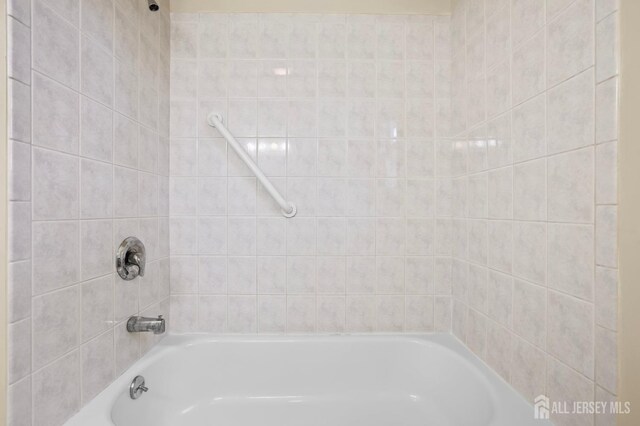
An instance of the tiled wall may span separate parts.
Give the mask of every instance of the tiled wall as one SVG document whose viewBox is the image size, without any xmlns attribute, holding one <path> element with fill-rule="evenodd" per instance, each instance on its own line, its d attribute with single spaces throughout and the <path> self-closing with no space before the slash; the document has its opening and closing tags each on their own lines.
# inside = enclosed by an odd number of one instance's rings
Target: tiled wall
<svg viewBox="0 0 640 426">
<path fill-rule="evenodd" d="M 9 425 L 60 425 L 154 344 L 153 337 L 127 334 L 123 321 L 130 315 L 140 312 L 153 315 L 169 313 L 168 175 L 169 171 L 169 24 L 168 1 L 162 2 L 160 13 L 149 13 L 145 0 L 89 0 L 47 1 L 9 0 L 8 4 L 9 56 L 9 193 L 10 197 L 9 228 Z M 124 283 L 114 272 L 114 253 L 122 238 L 137 234 L 146 244 L 149 260 L 146 278 Z"/>
<path fill-rule="evenodd" d="M 167 315 L 170 305 L 173 330 L 243 333 L 452 330 L 529 400 L 543 393 L 555 400 L 610 400 L 616 396 L 616 270 L 617 8 L 615 0 L 458 0 L 453 17 L 346 15 L 173 14 L 170 35 L 168 5 L 163 1 L 160 13 L 150 14 L 144 0 L 72 0 L 64 2 L 12 0 L 8 1 L 10 135 L 9 425 L 56 425 L 62 423 L 148 349 L 155 340 L 126 333 L 122 322 L 131 314 Z M 206 114 L 219 111 L 251 156 L 298 208 L 296 218 L 286 220 L 217 132 L 206 125 Z M 113 252 L 121 240 L 132 233 L 141 237 L 150 252 L 147 277 L 126 283 L 113 274 Z M 560 424 L 613 424 L 613 418 L 572 415 L 555 419 Z"/>
<path fill-rule="evenodd" d="M 450 221 L 438 217 L 436 205 L 448 203 L 449 195 L 436 181 L 435 140 L 448 134 L 450 103 L 450 17 L 423 16 L 230 14 L 172 14 L 171 99 L 171 311 L 174 330 L 242 333 L 410 331 L 451 330 L 450 259 L 445 236 Z M 298 208 L 297 217 L 285 220 L 269 197 L 216 131 L 205 124 L 209 111 L 219 111 L 235 135 L 274 183 Z"/>
<path fill-rule="evenodd" d="M 452 156 L 451 176 L 453 224 L 453 331 L 529 400 L 546 393 L 552 400 L 615 400 L 617 359 L 616 344 L 617 255 L 616 251 L 617 41 L 616 0 L 459 0 L 452 17 L 452 125 L 455 141 L 443 144 L 442 154 Z M 556 425 L 615 424 L 615 419 L 605 416 L 555 416 Z"/>
</svg>

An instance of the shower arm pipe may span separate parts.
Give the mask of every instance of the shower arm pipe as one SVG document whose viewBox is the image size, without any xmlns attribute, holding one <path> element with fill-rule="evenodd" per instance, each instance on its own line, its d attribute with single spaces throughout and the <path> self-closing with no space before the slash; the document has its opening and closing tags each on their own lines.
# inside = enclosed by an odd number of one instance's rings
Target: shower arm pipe
<svg viewBox="0 0 640 426">
<path fill-rule="evenodd" d="M 295 216 L 297 212 L 296 206 L 285 199 L 269 180 L 235 138 L 224 125 L 222 115 L 212 112 L 207 116 L 207 121 L 210 126 L 216 128 L 240 158 L 249 168 L 256 177 L 271 196 L 279 205 L 282 213 L 285 217 L 290 218 Z"/>
</svg>

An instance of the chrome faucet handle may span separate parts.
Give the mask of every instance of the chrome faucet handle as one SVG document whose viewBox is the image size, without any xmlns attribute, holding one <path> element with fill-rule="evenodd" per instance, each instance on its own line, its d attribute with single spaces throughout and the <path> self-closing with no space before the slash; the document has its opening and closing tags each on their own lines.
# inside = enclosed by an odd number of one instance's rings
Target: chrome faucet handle
<svg viewBox="0 0 640 426">
<path fill-rule="evenodd" d="M 132 273 L 143 277 L 145 272 L 145 254 L 136 252 L 130 251 L 128 257 L 127 255 L 127 259 L 128 265 L 126 266 Z"/>
<path fill-rule="evenodd" d="M 121 278 L 125 280 L 132 280 L 139 276 L 144 276 L 146 259 L 146 252 L 144 244 L 137 238 L 133 237 L 128 237 L 122 242 L 117 251 L 116 256 L 116 269 Z"/>
</svg>

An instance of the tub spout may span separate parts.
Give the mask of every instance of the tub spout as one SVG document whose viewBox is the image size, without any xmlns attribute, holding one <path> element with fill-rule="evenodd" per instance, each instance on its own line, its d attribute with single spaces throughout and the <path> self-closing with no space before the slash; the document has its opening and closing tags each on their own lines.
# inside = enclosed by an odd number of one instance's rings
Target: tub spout
<svg viewBox="0 0 640 426">
<path fill-rule="evenodd" d="M 157 318 L 150 318 L 139 316 L 131 316 L 127 322 L 127 332 L 146 332 L 150 331 L 156 334 L 161 334 L 165 332 L 165 320 L 160 314 Z"/>
</svg>

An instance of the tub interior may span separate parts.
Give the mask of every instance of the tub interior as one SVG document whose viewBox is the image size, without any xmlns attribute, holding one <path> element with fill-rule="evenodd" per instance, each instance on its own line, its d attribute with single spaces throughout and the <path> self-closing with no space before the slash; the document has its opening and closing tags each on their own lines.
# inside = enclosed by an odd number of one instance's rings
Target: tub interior
<svg viewBox="0 0 640 426">
<path fill-rule="evenodd" d="M 115 426 L 166 425 L 213 425 L 314 426 L 327 425 L 342 426 L 369 425 L 373 426 L 480 425 L 490 424 L 495 413 L 493 394 L 485 379 L 468 361 L 449 349 L 437 344 L 417 340 L 377 341 L 351 341 L 346 339 L 325 341 L 212 341 L 187 345 L 170 352 L 139 373 L 145 376 L 149 391 L 136 401 L 124 393 L 119 396 L 110 414 Z"/>
</svg>

